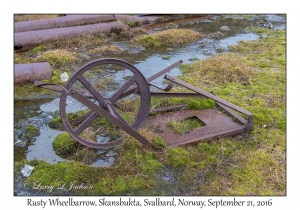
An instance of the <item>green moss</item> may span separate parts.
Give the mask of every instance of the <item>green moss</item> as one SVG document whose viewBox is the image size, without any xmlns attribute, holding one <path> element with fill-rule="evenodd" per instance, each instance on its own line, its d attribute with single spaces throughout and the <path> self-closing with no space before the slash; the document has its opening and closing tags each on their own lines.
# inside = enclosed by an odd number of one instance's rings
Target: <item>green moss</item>
<svg viewBox="0 0 300 210">
<path fill-rule="evenodd" d="M 62 120 L 60 116 L 58 116 L 58 117 L 51 120 L 47 123 L 49 127 L 53 129 L 57 129 L 63 126 Z"/>
<path fill-rule="evenodd" d="M 36 127 L 36 126 L 29 124 L 28 124 L 24 126 L 24 131 L 20 134 L 18 138 L 22 140 L 30 140 L 39 135 L 40 133 L 39 128 Z"/>
<path fill-rule="evenodd" d="M 33 84 L 29 83 L 22 83 L 24 84 L 19 84 L 14 86 L 14 98 L 15 100 L 28 99 L 33 99 L 41 97 L 41 95 L 46 95 L 50 96 L 56 94 L 55 92 L 44 88 L 35 87 Z"/>
<path fill-rule="evenodd" d="M 155 136 L 152 140 L 152 144 L 156 147 L 159 148 L 163 148 L 167 146 L 166 142 L 160 137 L 159 136 Z"/>
<path fill-rule="evenodd" d="M 241 44 L 235 46 L 231 46 L 230 49 L 235 52 L 241 53 L 247 56 L 247 61 L 250 66 L 261 68 L 266 68 L 270 69 L 275 68 L 285 69 L 286 61 L 285 57 L 286 55 L 286 36 L 285 31 L 277 30 L 272 30 L 261 28 L 251 28 L 250 30 L 256 33 L 261 34 L 268 34 L 268 37 L 264 39 L 260 39 L 256 41 L 245 42 L 239 43 Z M 255 52 L 252 51 L 255 49 Z"/>
<path fill-rule="evenodd" d="M 82 116 L 88 112 L 88 110 L 81 110 L 77 112 L 71 112 L 67 113 L 67 118 L 69 122 L 72 122 Z M 57 129 L 63 126 L 63 125 L 62 121 L 61 116 L 57 116 L 57 117 L 51 120 L 47 123 L 49 127 L 53 129 Z M 101 118 L 101 120 L 99 120 L 100 124 L 106 124 L 108 122 L 105 118 Z"/>
<path fill-rule="evenodd" d="M 97 192 L 92 194 L 93 195 L 119 195 L 117 196 L 126 195 L 136 195 L 137 192 L 140 195 L 147 195 L 147 192 L 151 191 L 151 188 L 155 186 L 155 182 L 154 184 L 153 181 L 140 177 L 133 178 L 124 176 L 118 176 L 118 177 L 111 179 L 113 178 L 108 178 L 99 182 L 95 185 L 95 192 Z"/>
<path fill-rule="evenodd" d="M 286 130 L 286 116 L 280 116 L 277 121 L 276 124 L 277 127 L 282 130 Z"/>
<path fill-rule="evenodd" d="M 216 105 L 215 101 L 214 101 L 210 99 L 193 99 L 188 101 L 188 104 L 187 108 L 189 109 L 193 109 L 191 110 L 196 109 L 194 110 L 205 109 L 211 108 L 215 106 L 216 106 Z"/>
<path fill-rule="evenodd" d="M 35 53 L 35 54 L 40 53 L 48 49 L 47 48 L 45 45 L 40 45 L 38 46 L 37 46 L 30 50 L 30 52 Z"/>
<path fill-rule="evenodd" d="M 158 37 L 156 37 L 149 35 L 146 35 L 142 36 L 137 39 L 137 43 L 144 45 L 146 47 L 159 47 L 163 44 L 160 41 Z"/>
<path fill-rule="evenodd" d="M 70 133 L 65 132 L 61 134 L 60 134 L 54 139 L 53 144 L 53 148 L 56 153 L 62 155 L 68 154 L 72 152 L 76 151 L 77 147 L 78 147 L 78 143 L 68 134 Z"/>
<path fill-rule="evenodd" d="M 155 159 L 153 154 L 149 153 L 146 153 L 143 157 L 143 164 L 139 164 L 138 168 L 140 172 L 144 174 L 153 175 L 154 173 L 155 172 L 163 166 L 162 163 Z"/>
<path fill-rule="evenodd" d="M 194 161 L 194 156 L 184 149 L 182 148 L 172 148 L 167 151 L 167 164 L 173 167 L 178 168 L 188 166 L 193 166 L 197 165 L 197 162 Z"/>
<path fill-rule="evenodd" d="M 216 155 L 218 152 L 219 151 L 219 147 L 215 145 L 211 145 L 211 144 L 204 142 L 206 143 L 199 143 L 197 146 L 197 147 L 200 151 L 198 152 L 204 153 L 208 155 Z"/>
<path fill-rule="evenodd" d="M 216 104 L 213 100 L 209 99 L 189 98 L 166 98 L 154 97 L 152 98 L 151 99 L 151 108 L 153 109 L 165 107 L 170 106 L 178 105 L 187 104 L 187 109 L 194 110 L 199 110 L 211 108 L 215 106 L 216 106 Z M 183 92 L 181 89 L 177 89 L 174 91 L 178 91 Z"/>
</svg>

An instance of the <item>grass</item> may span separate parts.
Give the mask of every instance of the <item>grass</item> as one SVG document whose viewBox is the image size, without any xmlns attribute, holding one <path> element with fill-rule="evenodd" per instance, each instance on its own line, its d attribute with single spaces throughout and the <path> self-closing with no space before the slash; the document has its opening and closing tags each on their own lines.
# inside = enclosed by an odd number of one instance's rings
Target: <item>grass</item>
<svg viewBox="0 0 300 210">
<path fill-rule="evenodd" d="M 188 132 L 196 128 L 201 127 L 204 125 L 200 120 L 195 117 L 196 118 L 189 118 L 185 120 L 180 121 L 174 120 L 170 120 L 167 124 L 175 133 L 179 134 Z"/>
<path fill-rule="evenodd" d="M 104 46 L 99 47 L 89 50 L 88 53 L 91 54 L 97 54 L 101 53 L 106 54 L 115 54 L 121 52 L 121 49 L 119 47 L 111 45 L 106 45 Z"/>
<path fill-rule="evenodd" d="M 169 46 L 180 45 L 193 42 L 203 37 L 202 35 L 197 32 L 194 31 L 189 29 L 170 29 L 158 32 L 148 35 L 144 35 L 137 37 L 134 41 L 138 44 L 142 45 L 146 47 L 164 47 Z"/>
<path fill-rule="evenodd" d="M 160 149 L 153 149 L 147 148 L 128 135 L 124 135 L 125 141 L 116 148 L 117 152 L 116 161 L 113 166 L 100 168 L 92 167 L 88 164 L 83 164 L 76 160 L 66 162 L 62 162 L 52 165 L 40 160 L 27 161 L 23 160 L 15 163 L 15 173 L 19 173 L 25 163 L 35 166 L 32 175 L 23 181 L 29 184 L 40 181 L 47 185 L 56 185 L 58 180 L 69 182 L 82 183 L 93 188 L 80 191 L 71 191 L 76 195 L 182 195 L 194 195 L 198 196 L 225 195 L 235 196 L 240 195 L 286 195 L 286 90 L 285 31 L 270 30 L 259 28 L 252 28 L 253 33 L 268 34 L 267 38 L 246 42 L 241 42 L 236 46 L 231 46 L 231 53 L 216 55 L 205 60 L 200 60 L 190 64 L 181 66 L 183 73 L 181 79 L 191 84 L 212 92 L 218 96 L 250 111 L 254 116 L 254 131 L 234 137 L 223 137 L 213 141 L 201 142 L 193 146 L 184 146 L 173 148 L 166 147 L 163 140 L 157 137 L 155 133 L 145 128 L 140 129 L 140 133 L 157 145 L 160 145 Z M 209 101 L 200 101 L 200 99 L 173 99 L 153 98 L 151 106 L 157 108 L 164 106 L 185 103 L 197 109 L 215 105 Z M 163 181 L 162 174 L 167 171 L 173 177 L 168 181 Z M 53 195 L 60 195 L 64 192 L 46 192 Z"/>
<path fill-rule="evenodd" d="M 237 55 L 232 53 L 228 54 L 220 54 L 201 61 L 195 62 L 190 65 L 181 65 L 180 67 L 184 74 L 184 77 L 188 77 L 190 82 L 195 83 L 200 86 L 208 86 L 226 84 L 233 82 L 248 84 L 250 76 L 253 74 L 254 68 L 246 64 L 245 60 L 246 58 Z M 193 74 L 193 77 L 189 76 Z"/>
<path fill-rule="evenodd" d="M 14 16 L 14 21 L 17 22 L 28 21 L 35 20 L 39 20 L 51 18 L 55 18 L 60 16 L 62 15 L 56 14 L 19 14 Z"/>
<path fill-rule="evenodd" d="M 77 61 L 78 60 L 77 53 L 64 50 L 51 50 L 49 51 L 48 51 L 41 53 L 40 57 L 37 58 L 37 61 L 42 62 L 49 62 L 51 66 L 56 67 L 54 66 L 59 66 L 63 65 L 67 63 L 73 63 Z"/>
</svg>

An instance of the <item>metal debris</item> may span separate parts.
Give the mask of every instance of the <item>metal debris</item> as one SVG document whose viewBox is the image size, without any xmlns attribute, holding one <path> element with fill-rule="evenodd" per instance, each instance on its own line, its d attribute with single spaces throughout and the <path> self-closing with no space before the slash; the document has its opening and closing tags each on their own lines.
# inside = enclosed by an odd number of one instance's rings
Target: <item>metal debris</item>
<svg viewBox="0 0 300 210">
<path fill-rule="evenodd" d="M 59 17 L 55 18 L 51 18 L 39 20 L 34 20 L 28 21 L 16 22 L 14 25 L 14 32 L 16 33 L 28 31 L 41 30 L 53 28 L 61 28 L 75 26 L 88 24 L 92 24 L 101 22 L 105 22 L 110 21 L 115 19 L 114 15 L 69 15 L 67 16 Z"/>
<path fill-rule="evenodd" d="M 111 33 L 112 30 L 126 30 L 130 27 L 120 22 L 113 22 L 109 23 L 101 23 L 90 25 L 78 26 L 62 28 L 58 28 L 41 30 L 21 32 L 14 34 L 14 47 L 15 51 L 22 51 L 30 49 L 37 45 L 47 41 L 56 40 L 62 40 L 68 38 L 72 38 L 79 37 L 83 35 L 87 35 L 99 33 Z"/>
<path fill-rule="evenodd" d="M 20 64 L 15 64 L 14 67 L 14 83 L 17 84 L 27 82 L 33 82 L 37 80 L 50 79 L 52 76 L 52 72 L 50 64 L 47 62 L 40 62 L 40 63 Z"/>
<path fill-rule="evenodd" d="M 65 86 L 61 86 L 53 84 L 46 84 L 37 81 L 35 85 L 59 91 L 61 91 L 60 104 L 60 114 L 66 131 L 76 140 L 80 143 L 86 146 L 99 149 L 104 149 L 113 147 L 120 144 L 123 140 L 122 138 L 104 143 L 90 141 L 83 138 L 80 134 L 99 116 L 103 117 L 133 137 L 146 146 L 153 147 L 153 144 L 138 132 L 141 127 L 145 124 L 149 129 L 154 128 L 154 132 L 161 136 L 169 146 L 175 146 L 196 143 L 203 140 L 224 136 L 230 136 L 252 131 L 253 129 L 253 117 L 250 112 L 242 108 L 201 89 L 165 73 L 182 64 L 181 60 L 160 71 L 147 79 L 133 66 L 125 61 L 111 58 L 94 60 L 81 67 L 70 77 Z M 120 66 L 127 69 L 134 74 L 113 93 L 108 97 L 103 96 L 83 74 L 97 65 L 112 64 Z M 193 111 L 183 110 L 186 106 L 186 104 L 151 110 L 151 112 L 163 112 L 165 113 L 147 119 L 150 112 L 150 105 L 151 97 L 189 97 L 208 98 L 215 101 L 219 109 L 225 110 L 222 113 L 214 108 L 210 109 Z M 127 108 L 119 101 L 132 94 L 136 94 L 140 96 L 140 106 L 136 116 L 132 123 L 127 122 L 125 118 L 119 112 L 115 107 L 121 107 L 121 111 Z M 191 117 L 199 119 L 205 125 L 199 128 L 179 134 L 174 133 L 168 126 L 167 121 L 172 120 L 181 121 Z M 91 111 L 72 122 L 67 119 L 66 106 L 66 100 L 67 96 L 72 97 L 90 109 Z M 170 82 L 167 88 L 163 89 L 159 88 L 159 92 L 150 91 L 151 81 L 165 74 L 164 78 Z M 182 86 L 191 92 L 185 93 L 169 92 L 175 84 Z M 86 90 L 78 90 L 74 84 L 79 81 L 84 86 Z M 166 111 L 171 111 L 177 109 L 181 109 L 175 114 Z M 246 116 L 246 119 L 237 113 L 239 112 Z M 95 99 L 97 103 L 92 102 L 90 99 Z"/>
</svg>

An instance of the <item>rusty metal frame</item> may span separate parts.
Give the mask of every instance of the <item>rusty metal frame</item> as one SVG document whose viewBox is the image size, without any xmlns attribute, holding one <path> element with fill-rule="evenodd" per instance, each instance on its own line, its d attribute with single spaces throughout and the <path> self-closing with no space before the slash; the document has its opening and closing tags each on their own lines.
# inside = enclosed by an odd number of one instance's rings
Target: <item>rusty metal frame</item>
<svg viewBox="0 0 300 210">
<path fill-rule="evenodd" d="M 168 145 L 173 146 L 195 143 L 204 140 L 222 136 L 230 136 L 252 131 L 253 129 L 253 117 L 251 112 L 216 96 L 212 93 L 207 92 L 183 81 L 166 73 L 182 64 L 181 60 L 171 65 L 150 77 L 145 79 L 138 69 L 127 62 L 119 59 L 107 58 L 92 61 L 79 68 L 70 78 L 64 87 L 53 84 L 48 84 L 36 81 L 34 85 L 61 92 L 60 103 L 60 113 L 64 126 L 61 130 L 65 129 L 72 137 L 80 143 L 86 146 L 99 149 L 113 147 L 120 144 L 124 139 L 121 138 L 111 142 L 104 143 L 90 142 L 79 135 L 99 116 L 103 117 L 138 140 L 140 142 L 146 146 L 153 147 L 153 144 L 137 132 L 145 123 L 149 128 L 158 126 L 160 131 L 158 135 L 162 137 Z M 84 77 L 83 73 L 96 66 L 104 64 L 112 64 L 119 65 L 126 68 L 134 74 L 109 97 L 105 97 Z M 214 109 L 190 111 L 184 110 L 187 104 L 172 106 L 150 110 L 150 105 L 151 97 L 187 97 L 208 98 L 214 100 L 219 108 L 226 112 L 226 114 Z M 138 94 L 141 98 L 141 104 L 137 116 L 133 123 L 129 124 L 116 109 L 118 106 L 122 111 L 123 105 L 117 101 L 124 98 L 132 94 Z M 191 117 L 196 117 L 206 125 L 183 134 L 175 134 L 167 125 L 167 119 L 174 119 L 178 121 L 184 120 Z M 69 122 L 66 115 L 66 96 L 70 96 L 89 108 L 91 111 L 72 122 Z M 150 82 L 165 74 L 164 79 L 171 81 L 166 88 L 161 88 L 154 85 Z M 180 92 L 168 92 L 173 88 L 174 83 L 194 92 Z M 80 81 L 88 91 L 77 90 L 72 86 L 76 81 Z M 148 114 L 156 112 L 162 112 L 164 113 L 148 119 Z M 159 92 L 150 91 L 150 85 L 160 90 Z M 237 113 L 238 112 L 249 117 L 246 119 Z M 92 102 L 90 99 L 95 99 L 97 103 Z M 175 112 L 167 113 L 175 110 L 180 110 Z"/>
</svg>

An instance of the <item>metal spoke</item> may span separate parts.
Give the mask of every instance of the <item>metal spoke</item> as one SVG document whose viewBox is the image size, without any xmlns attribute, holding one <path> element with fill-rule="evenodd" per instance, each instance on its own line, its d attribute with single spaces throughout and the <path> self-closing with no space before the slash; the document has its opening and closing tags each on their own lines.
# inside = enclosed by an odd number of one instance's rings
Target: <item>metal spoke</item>
<svg viewBox="0 0 300 210">
<path fill-rule="evenodd" d="M 139 141 L 147 146 L 151 146 L 151 143 L 137 132 L 141 128 L 148 116 L 150 109 L 150 91 L 146 80 L 138 69 L 126 62 L 118 59 L 106 58 L 108 59 L 99 59 L 88 63 L 78 69 L 69 79 L 66 85 L 61 89 L 62 93 L 60 103 L 60 112 L 62 120 L 67 132 L 78 142 L 86 146 L 94 148 L 110 148 L 122 143 L 122 138 L 104 143 L 96 142 L 92 142 L 79 135 L 90 127 L 97 117 L 102 117 L 106 119 L 131 135 Z M 84 76 L 85 72 L 99 65 L 118 65 L 126 68 L 134 74 L 115 91 L 111 95 L 111 97 L 106 97 L 98 91 L 95 85 Z M 115 106 L 120 97 L 123 97 L 125 91 L 129 92 L 131 88 L 135 92 L 140 92 L 141 102 L 140 107 L 132 123 L 127 122 Z M 66 111 L 66 102 L 67 96 L 70 96 L 89 108 L 91 111 L 91 115 L 83 119 L 79 118 L 83 122 L 76 127 L 69 122 Z M 74 85 L 77 81 L 83 86 L 85 90 L 78 90 L 74 89 Z M 93 99 L 97 101 L 96 103 L 88 99 Z"/>
<path fill-rule="evenodd" d="M 122 116 L 115 108 L 115 107 L 112 106 L 112 108 L 114 112 L 114 113 L 117 117 L 117 118 L 126 124 L 130 126 L 129 124 Z"/>
<path fill-rule="evenodd" d="M 110 99 L 111 103 L 115 103 L 118 99 L 120 95 L 126 91 L 136 80 L 137 79 L 137 75 L 133 75 L 130 79 L 125 82 L 121 87 L 117 89 L 115 93 L 112 95 Z"/>
<path fill-rule="evenodd" d="M 84 131 L 98 116 L 99 115 L 95 112 L 93 112 L 84 122 L 79 125 L 75 131 L 74 131 L 76 135 L 78 135 Z"/>
<path fill-rule="evenodd" d="M 77 74 L 77 78 L 90 92 L 99 102 L 105 100 L 105 97 L 101 95 L 101 94 L 87 79 L 81 74 Z"/>
</svg>

